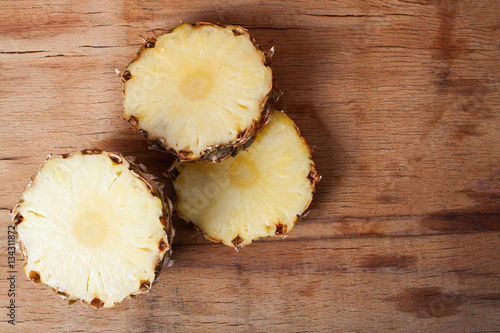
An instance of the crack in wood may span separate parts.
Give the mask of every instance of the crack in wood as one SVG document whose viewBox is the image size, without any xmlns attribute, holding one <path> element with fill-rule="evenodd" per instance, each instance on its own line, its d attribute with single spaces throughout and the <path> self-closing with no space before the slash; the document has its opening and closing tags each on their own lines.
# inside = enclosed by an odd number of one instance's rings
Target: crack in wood
<svg viewBox="0 0 500 333">
<path fill-rule="evenodd" d="M 78 47 L 83 48 L 115 48 L 120 46 L 103 45 L 83 45 Z"/>
<path fill-rule="evenodd" d="M 70 55 L 60 54 L 56 54 L 54 55 L 49 55 L 42 57 L 45 58 L 62 57 L 85 57 L 85 55 Z"/>
<path fill-rule="evenodd" d="M 246 26 L 244 24 L 236 24 L 238 25 L 245 26 L 245 29 L 246 28 L 250 30 L 259 30 L 257 29 L 266 30 L 311 30 L 309 29 L 302 28 L 296 27 L 274 27 L 258 26 L 254 27 L 250 26 Z"/>
<path fill-rule="evenodd" d="M 45 50 L 34 50 L 32 51 L 0 51 L 0 54 L 27 54 L 38 53 L 49 52 Z"/>
<path fill-rule="evenodd" d="M 380 18 L 392 16 L 399 16 L 418 17 L 422 17 L 422 15 L 416 15 L 404 13 L 397 13 L 379 14 L 375 15 L 365 14 L 321 14 L 307 13 L 301 14 L 305 16 L 320 17 L 327 17 L 348 18 Z"/>
</svg>

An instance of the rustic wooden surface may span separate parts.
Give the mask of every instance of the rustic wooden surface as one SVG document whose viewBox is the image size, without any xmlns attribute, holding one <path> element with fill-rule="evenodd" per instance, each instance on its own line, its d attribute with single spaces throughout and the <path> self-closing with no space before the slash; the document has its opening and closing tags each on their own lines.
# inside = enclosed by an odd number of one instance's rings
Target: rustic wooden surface
<svg viewBox="0 0 500 333">
<path fill-rule="evenodd" d="M 136 0 L 24 1 L 5 0 L 0 6 L 0 119 L 2 124 L 0 162 L 0 264 L 2 268 L 0 287 L 0 331 L 141 331 L 323 331 L 494 331 L 500 329 L 500 21 L 499 0 L 467 1 L 394 0 L 294 1 L 140 1 Z M 300 221 L 286 240 L 258 241 L 238 253 L 224 245 L 209 243 L 176 217 L 175 265 L 165 271 L 151 293 L 110 310 L 94 310 L 78 304 L 69 305 L 45 287 L 30 283 L 23 273 L 19 254 L 16 265 L 16 327 L 7 324 L 7 227 L 10 223 L 9 210 L 15 205 L 27 181 L 48 154 L 94 147 L 135 155 L 159 178 L 172 160 L 167 155 L 149 150 L 141 135 L 129 129 L 121 114 L 122 91 L 113 67 L 123 70 L 140 46 L 141 36 L 152 36 L 152 29 L 175 27 L 180 22 L 212 21 L 244 25 L 265 49 L 275 45 L 274 71 L 278 86 L 286 92 L 278 104 L 297 122 L 308 142 L 316 147 L 314 158 L 323 177 L 308 216 Z"/>
</svg>

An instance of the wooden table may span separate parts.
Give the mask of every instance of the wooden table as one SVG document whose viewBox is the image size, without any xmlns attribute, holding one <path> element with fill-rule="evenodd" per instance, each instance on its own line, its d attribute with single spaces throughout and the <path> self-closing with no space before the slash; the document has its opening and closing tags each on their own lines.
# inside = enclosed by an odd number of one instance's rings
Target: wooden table
<svg viewBox="0 0 500 333">
<path fill-rule="evenodd" d="M 0 264 L 2 268 L 0 287 L 0 331 L 176 331 L 395 331 L 482 332 L 500 330 L 500 3 L 496 0 L 468 1 L 391 0 L 297 1 L 140 1 L 136 0 L 68 1 L 5 1 L 0 6 L 0 118 L 2 122 L 0 164 Z M 141 135 L 131 130 L 121 116 L 122 92 L 114 67 L 123 70 L 146 37 L 153 35 L 152 29 L 170 28 L 182 22 L 210 21 L 244 25 L 265 50 L 275 45 L 274 75 L 284 94 L 278 105 L 296 121 L 307 141 L 316 148 L 313 156 L 323 177 L 308 216 L 300 221 L 285 240 L 258 241 L 238 253 L 228 247 L 205 240 L 177 217 L 175 221 L 174 267 L 168 268 L 150 293 L 109 310 L 96 310 L 76 304 L 70 306 L 46 287 L 29 282 L 23 272 L 21 260 L 17 254 L 15 281 L 16 327 L 7 324 L 8 286 L 7 227 L 10 223 L 9 210 L 16 204 L 26 183 L 49 153 L 63 153 L 79 149 L 97 147 L 135 156 L 160 178 L 172 159 L 161 152 L 149 151 Z"/>
</svg>

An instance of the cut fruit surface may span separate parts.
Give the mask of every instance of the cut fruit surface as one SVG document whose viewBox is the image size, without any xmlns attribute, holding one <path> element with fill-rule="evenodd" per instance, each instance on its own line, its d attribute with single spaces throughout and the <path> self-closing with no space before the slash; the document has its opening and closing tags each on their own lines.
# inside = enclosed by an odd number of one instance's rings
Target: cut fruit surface
<svg viewBox="0 0 500 333">
<path fill-rule="evenodd" d="M 201 159 L 208 161 L 217 162 L 231 155 L 237 147 L 248 141 L 267 122 L 269 111 L 278 98 L 278 92 L 273 87 L 273 80 L 268 57 L 260 50 L 246 30 L 237 26 L 221 26 L 204 23 L 199 23 L 195 25 L 184 24 L 164 34 L 146 41 L 136 57 L 122 74 L 124 97 L 124 116 L 133 127 L 142 131 L 153 148 L 171 151 L 182 161 Z"/>
<path fill-rule="evenodd" d="M 291 119 L 281 112 L 273 111 L 271 120 L 257 136 L 254 142 L 247 151 L 242 151 L 235 157 L 216 164 L 204 162 L 176 163 L 171 171 L 176 195 L 175 207 L 182 217 L 204 232 L 208 239 L 222 242 L 237 249 L 257 238 L 284 235 L 292 229 L 296 220 L 309 206 L 316 184 L 320 178 L 316 172 L 309 148 Z"/>
<path fill-rule="evenodd" d="M 71 300 L 78 300 L 95 307 L 111 307 L 129 297 L 149 290 L 169 254 L 173 233 L 171 225 L 171 204 L 163 195 L 160 187 L 145 170 L 118 154 L 96 150 L 85 150 L 65 155 L 49 157 L 27 186 L 20 202 L 14 209 L 12 214 L 20 250 L 24 261 L 26 273 L 31 280 L 48 285 L 61 296 Z"/>
</svg>

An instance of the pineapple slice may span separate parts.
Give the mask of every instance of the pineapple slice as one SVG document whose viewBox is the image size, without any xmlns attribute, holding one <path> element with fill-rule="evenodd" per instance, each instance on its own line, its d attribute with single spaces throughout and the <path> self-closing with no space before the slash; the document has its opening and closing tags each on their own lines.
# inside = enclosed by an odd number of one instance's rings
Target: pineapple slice
<svg viewBox="0 0 500 333">
<path fill-rule="evenodd" d="M 162 195 L 161 188 L 154 182 L 153 177 L 145 173 L 143 168 L 117 154 L 98 150 L 85 150 L 60 156 L 49 157 L 27 186 L 20 202 L 14 209 L 12 214 L 20 250 L 24 261 L 26 274 L 33 282 L 46 284 L 60 295 L 71 301 L 79 300 L 94 307 L 112 307 L 129 297 L 148 291 L 160 270 L 168 260 L 173 234 L 171 223 L 171 203 Z"/>
<path fill-rule="evenodd" d="M 269 113 L 279 96 L 279 91 L 273 87 L 272 71 L 269 66 L 269 57 L 261 51 L 247 31 L 239 26 L 221 26 L 205 23 L 199 23 L 195 25 L 183 24 L 169 32 L 146 41 L 135 58 L 122 74 L 124 97 L 124 115 L 131 125 L 142 132 L 150 143 L 151 148 L 171 151 L 182 161 L 201 159 L 208 161 L 217 162 L 227 158 L 252 137 L 268 120 Z"/>
<path fill-rule="evenodd" d="M 176 193 L 176 209 L 184 219 L 191 222 L 204 233 L 207 238 L 234 247 L 238 250 L 244 245 L 251 243 L 253 239 L 283 235 L 292 229 L 296 220 L 307 208 L 311 202 L 316 183 L 321 179 L 316 172 L 310 151 L 294 122 L 283 113 L 273 110 L 272 119 L 256 137 L 255 141 L 247 151 L 242 151 L 235 157 L 216 164 L 203 162 L 185 163 L 176 163 L 170 171 Z"/>
</svg>

